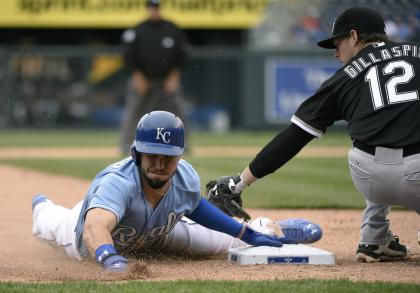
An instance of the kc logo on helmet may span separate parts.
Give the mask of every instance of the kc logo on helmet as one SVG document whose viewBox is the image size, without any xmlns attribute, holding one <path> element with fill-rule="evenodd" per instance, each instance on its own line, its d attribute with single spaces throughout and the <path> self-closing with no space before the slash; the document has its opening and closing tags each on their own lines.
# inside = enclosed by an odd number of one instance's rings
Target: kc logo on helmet
<svg viewBox="0 0 420 293">
<path fill-rule="evenodd" d="M 157 134 L 155 139 L 160 140 L 158 139 L 162 139 L 164 143 L 170 143 L 170 133 L 169 131 L 163 132 L 164 130 L 164 128 L 157 128 Z"/>
</svg>

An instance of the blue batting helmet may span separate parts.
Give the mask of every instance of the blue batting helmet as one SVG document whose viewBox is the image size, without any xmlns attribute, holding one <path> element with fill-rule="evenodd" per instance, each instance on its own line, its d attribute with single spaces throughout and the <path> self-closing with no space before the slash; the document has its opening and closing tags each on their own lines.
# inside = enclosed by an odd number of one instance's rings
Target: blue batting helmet
<svg viewBox="0 0 420 293">
<path fill-rule="evenodd" d="M 183 154 L 184 150 L 184 127 L 182 121 L 172 113 L 164 111 L 153 111 L 143 116 L 138 123 L 136 132 L 136 136 L 132 147 L 132 151 L 150 154 L 158 154 L 172 156 L 179 156 Z M 134 158 L 135 154 L 133 154 L 133 160 Z"/>
</svg>

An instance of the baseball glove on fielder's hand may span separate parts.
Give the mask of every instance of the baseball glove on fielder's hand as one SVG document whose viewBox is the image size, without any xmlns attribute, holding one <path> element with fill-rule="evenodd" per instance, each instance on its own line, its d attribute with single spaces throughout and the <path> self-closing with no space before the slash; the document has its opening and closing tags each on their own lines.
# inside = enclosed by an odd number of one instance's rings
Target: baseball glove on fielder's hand
<svg viewBox="0 0 420 293">
<path fill-rule="evenodd" d="M 229 181 L 232 180 L 234 181 L 236 176 L 232 177 L 228 176 L 221 176 L 217 181 L 213 180 L 208 182 L 206 185 L 206 196 L 209 201 L 229 216 L 234 217 L 242 218 L 246 221 L 251 219 L 250 215 L 242 208 L 241 192 L 237 193 L 233 193 L 229 187 Z"/>
</svg>

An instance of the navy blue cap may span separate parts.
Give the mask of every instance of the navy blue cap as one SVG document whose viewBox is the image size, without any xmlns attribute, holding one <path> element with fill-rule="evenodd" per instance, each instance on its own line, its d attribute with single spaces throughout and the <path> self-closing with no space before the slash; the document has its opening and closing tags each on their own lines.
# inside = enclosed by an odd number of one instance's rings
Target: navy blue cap
<svg viewBox="0 0 420 293">
<path fill-rule="evenodd" d="M 150 154 L 159 154 L 171 156 L 179 156 L 183 154 L 184 150 L 184 127 L 182 121 L 172 113 L 164 111 L 153 111 L 143 116 L 140 120 L 137 126 L 136 137 L 134 143 L 135 150 L 138 152 Z"/>
<path fill-rule="evenodd" d="M 323 48 L 332 49 L 336 48 L 333 42 L 335 38 L 346 35 L 352 30 L 359 32 L 368 32 L 385 33 L 385 23 L 383 17 L 377 12 L 369 8 L 363 7 L 354 7 L 346 10 L 340 15 L 336 19 L 333 25 L 332 31 L 332 35 L 330 38 L 319 41 L 317 45 Z"/>
</svg>

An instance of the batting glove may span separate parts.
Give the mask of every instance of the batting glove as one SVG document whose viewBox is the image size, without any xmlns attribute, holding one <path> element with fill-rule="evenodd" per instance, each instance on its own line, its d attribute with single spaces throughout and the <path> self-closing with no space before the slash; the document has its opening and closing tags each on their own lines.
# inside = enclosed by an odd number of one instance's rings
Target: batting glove
<svg viewBox="0 0 420 293">
<path fill-rule="evenodd" d="M 128 261 L 124 256 L 118 255 L 113 245 L 111 244 L 104 244 L 97 248 L 95 253 L 96 257 L 96 261 L 102 265 L 107 271 L 114 272 L 122 273 L 127 271 L 128 267 Z"/>
<path fill-rule="evenodd" d="M 122 273 L 127 271 L 128 267 L 128 260 L 124 257 L 120 255 L 112 255 L 104 260 L 102 264 L 104 268 L 108 271 L 113 272 L 120 272 Z"/>
<path fill-rule="evenodd" d="M 282 243 L 281 238 L 274 236 L 261 233 L 254 230 L 244 223 L 243 228 L 241 232 L 242 236 L 237 237 L 239 238 L 248 244 L 256 246 L 266 246 L 279 247 L 283 246 L 283 241 Z"/>
</svg>

